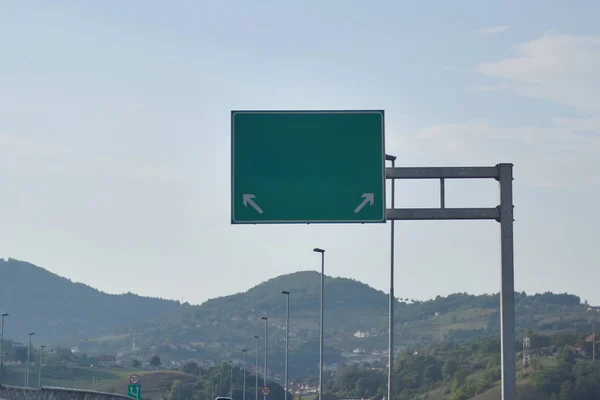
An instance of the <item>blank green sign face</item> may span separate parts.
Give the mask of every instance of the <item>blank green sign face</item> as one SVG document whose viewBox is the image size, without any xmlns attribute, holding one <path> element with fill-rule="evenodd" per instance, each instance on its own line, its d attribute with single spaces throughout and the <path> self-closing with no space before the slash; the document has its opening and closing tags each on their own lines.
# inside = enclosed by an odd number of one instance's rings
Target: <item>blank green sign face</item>
<svg viewBox="0 0 600 400">
<path fill-rule="evenodd" d="M 384 111 L 232 111 L 231 117 L 232 139 L 232 168 L 231 207 L 233 224 L 290 223 L 368 223 L 385 222 L 385 178 Z"/>
</svg>

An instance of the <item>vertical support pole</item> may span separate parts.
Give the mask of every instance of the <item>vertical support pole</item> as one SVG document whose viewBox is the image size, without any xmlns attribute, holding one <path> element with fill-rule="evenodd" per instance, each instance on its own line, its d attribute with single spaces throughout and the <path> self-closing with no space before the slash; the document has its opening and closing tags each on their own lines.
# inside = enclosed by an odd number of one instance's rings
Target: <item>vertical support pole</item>
<svg viewBox="0 0 600 400">
<path fill-rule="evenodd" d="M 2 384 L 3 372 L 3 352 L 4 332 L 4 318 L 9 315 L 6 313 L 1 313 L 0 318 L 0 385 Z"/>
<path fill-rule="evenodd" d="M 285 371 L 284 382 L 285 380 L 284 387 L 284 400 L 288 400 L 288 363 L 289 341 L 289 312 L 290 306 L 289 291 L 286 297 L 286 332 L 285 341 L 286 345 L 285 352 Z"/>
<path fill-rule="evenodd" d="M 595 362 L 596 356 L 596 345 L 595 328 L 595 322 L 594 320 L 593 327 L 593 332 L 592 339 L 593 337 L 592 344 L 593 342 L 592 357 L 592 361 Z"/>
<path fill-rule="evenodd" d="M 445 207 L 445 180 L 446 179 L 442 178 L 440 180 L 440 208 L 444 209 Z"/>
<path fill-rule="evenodd" d="M 246 352 L 247 352 L 244 348 L 243 353 L 243 400 L 247 400 L 246 395 Z"/>
<path fill-rule="evenodd" d="M 516 400 L 516 373 L 515 340 L 515 313 L 514 290 L 514 249 L 513 226 L 514 215 L 513 210 L 513 164 L 498 164 L 500 193 L 500 217 L 501 241 L 501 292 L 500 296 L 501 328 L 502 370 L 502 400 Z"/>
<path fill-rule="evenodd" d="M 395 242 L 395 221 L 391 219 L 391 237 L 390 260 L 390 281 L 389 304 L 389 336 L 388 361 L 389 365 L 388 370 L 388 377 L 387 400 L 393 400 L 393 386 L 392 386 L 394 359 L 394 303 L 395 299 L 394 286 Z M 392 179 L 391 184 L 391 206 L 393 210 L 395 207 L 395 179 Z M 395 167 L 395 157 L 391 158 L 392 168 Z"/>
<path fill-rule="evenodd" d="M 268 320 L 266 317 L 262 317 L 265 322 L 265 347 L 264 354 L 265 358 L 264 363 L 264 378 L 263 376 L 264 381 L 264 385 L 266 388 L 267 384 L 267 373 L 268 369 L 267 360 L 267 351 L 268 347 L 267 336 L 268 332 L 267 330 Z M 263 394 L 263 400 L 267 400 L 267 396 Z"/>
<path fill-rule="evenodd" d="M 42 357 L 45 346 L 41 345 L 43 346 L 40 346 L 39 365 L 38 383 L 38 387 L 41 388 L 42 378 Z"/>
<path fill-rule="evenodd" d="M 258 382 L 259 362 L 259 336 L 253 336 L 256 340 L 256 351 L 255 357 L 256 355 L 255 366 L 255 400 L 258 400 L 258 395 L 259 391 L 258 386 Z"/>
<path fill-rule="evenodd" d="M 319 391 L 318 400 L 322 400 L 323 384 L 323 352 L 324 330 L 324 252 L 321 252 L 321 286 L 320 290 L 321 294 L 320 311 L 320 341 L 319 346 L 320 350 L 319 369 Z"/>
</svg>

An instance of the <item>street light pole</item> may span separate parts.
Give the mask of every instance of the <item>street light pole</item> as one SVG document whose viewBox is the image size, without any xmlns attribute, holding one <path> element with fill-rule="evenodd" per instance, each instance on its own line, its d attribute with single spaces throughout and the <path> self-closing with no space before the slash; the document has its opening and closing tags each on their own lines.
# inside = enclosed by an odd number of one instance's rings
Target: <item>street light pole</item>
<svg viewBox="0 0 600 400">
<path fill-rule="evenodd" d="M 390 222 L 391 224 L 391 239 L 390 262 L 390 281 L 389 304 L 389 327 L 388 370 L 388 377 L 387 400 L 393 400 L 393 388 L 392 384 L 394 359 L 394 304 L 395 300 L 394 287 L 394 265 L 395 257 L 394 222 L 393 218 Z M 395 179 L 391 179 L 391 208 L 395 209 Z M 385 154 L 386 161 L 391 161 L 393 169 L 395 166 L 396 156 Z"/>
<path fill-rule="evenodd" d="M 39 386 L 41 389 L 42 383 L 42 358 L 43 352 L 46 346 L 45 345 L 41 345 L 40 347 L 39 366 L 38 384 L 38 388 Z"/>
<path fill-rule="evenodd" d="M 28 351 L 27 356 L 26 374 L 25 377 L 25 385 L 28 389 L 29 385 L 30 367 L 30 361 L 32 336 L 36 334 L 32 332 L 33 333 L 29 333 Z"/>
<path fill-rule="evenodd" d="M 287 400 L 288 388 L 288 357 L 289 343 L 288 345 L 289 339 L 289 319 L 290 291 L 281 291 L 286 297 L 286 326 L 285 349 L 285 361 L 284 384 L 284 400 Z"/>
<path fill-rule="evenodd" d="M 264 354 L 265 358 L 264 363 L 264 385 L 266 388 L 267 384 L 267 370 L 268 366 L 267 361 L 268 352 L 267 354 L 268 349 L 267 334 L 268 319 L 269 318 L 265 317 L 260 318 L 265 321 L 265 341 L 264 339 L 265 347 Z M 263 394 L 263 400 L 267 400 L 267 396 Z"/>
<path fill-rule="evenodd" d="M 258 380 L 259 360 L 259 336 L 255 335 L 254 337 L 256 340 L 256 347 L 255 354 L 256 358 L 255 365 L 255 400 L 258 400 L 258 395 L 259 391 L 258 386 Z"/>
<path fill-rule="evenodd" d="M 243 355 L 243 400 L 247 400 L 246 397 L 246 354 L 247 350 L 246 349 L 242 349 Z"/>
<path fill-rule="evenodd" d="M 319 394 L 318 399 L 322 400 L 323 376 L 323 354 L 324 318 L 324 257 L 325 249 L 315 248 L 314 247 L 313 251 L 321 254 L 321 289 L 320 320 L 320 349 L 319 372 Z"/>
<path fill-rule="evenodd" d="M 0 325 L 0 384 L 2 384 L 3 372 L 3 351 L 4 331 L 4 318 L 10 315 L 7 313 L 2 313 L 0 316 L 1 320 Z"/>
<path fill-rule="evenodd" d="M 230 367 L 230 393 L 229 397 L 232 398 L 233 388 L 233 365 L 231 360 L 229 361 Z"/>
</svg>

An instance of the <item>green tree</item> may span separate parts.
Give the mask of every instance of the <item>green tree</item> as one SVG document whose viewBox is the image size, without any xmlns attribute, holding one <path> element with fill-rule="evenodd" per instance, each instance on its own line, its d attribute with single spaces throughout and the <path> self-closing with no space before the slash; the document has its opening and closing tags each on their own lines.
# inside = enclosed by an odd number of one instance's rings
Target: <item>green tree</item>
<svg viewBox="0 0 600 400">
<path fill-rule="evenodd" d="M 495 354 L 491 356 L 490 355 L 486 368 L 490 369 L 495 367 L 500 366 L 501 362 L 501 357 L 499 354 Z"/>
<path fill-rule="evenodd" d="M 168 400 L 176 400 L 181 398 L 181 392 L 182 384 L 180 380 L 174 380 L 169 391 Z"/>
<path fill-rule="evenodd" d="M 457 371 L 454 375 L 453 382 L 453 386 L 456 391 L 458 389 L 465 384 L 466 380 L 466 379 L 470 374 L 469 370 L 462 369 Z"/>
<path fill-rule="evenodd" d="M 160 357 L 156 355 L 155 355 L 149 360 L 150 365 L 156 368 L 158 368 L 162 363 Z"/>
<path fill-rule="evenodd" d="M 572 364 L 574 363 L 576 358 L 575 355 L 574 351 L 570 348 L 566 346 L 562 348 L 558 356 L 558 360 L 565 363 Z"/>
<path fill-rule="evenodd" d="M 577 394 L 575 390 L 575 386 L 573 382 L 569 381 L 565 381 L 561 384 L 560 393 L 560 400 L 578 400 Z"/>
<path fill-rule="evenodd" d="M 132 362 L 132 367 L 135 368 L 139 368 L 141 366 L 141 362 L 139 360 L 135 359 L 133 359 Z"/>
<path fill-rule="evenodd" d="M 444 380 L 448 382 L 449 382 L 453 379 L 454 375 L 458 370 L 458 364 L 453 360 L 447 360 L 444 364 L 442 370 L 442 375 Z"/>
<path fill-rule="evenodd" d="M 198 376 L 200 373 L 200 368 L 197 363 L 193 362 L 188 362 L 183 365 L 182 370 L 184 372 L 191 375 Z"/>
</svg>

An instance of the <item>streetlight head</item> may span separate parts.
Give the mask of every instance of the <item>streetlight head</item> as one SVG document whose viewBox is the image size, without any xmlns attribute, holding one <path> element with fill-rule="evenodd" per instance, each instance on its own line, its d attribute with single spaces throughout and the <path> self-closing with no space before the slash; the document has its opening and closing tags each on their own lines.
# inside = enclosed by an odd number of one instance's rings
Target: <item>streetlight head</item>
<svg viewBox="0 0 600 400">
<path fill-rule="evenodd" d="M 323 253 L 325 252 L 325 250 L 320 248 L 314 248 L 313 250 L 314 252 Z"/>
<path fill-rule="evenodd" d="M 281 293 L 285 295 L 289 295 L 291 293 L 288 291 L 282 291 Z"/>
<path fill-rule="evenodd" d="M 44 345 L 39 346 L 43 349 L 47 346 L 45 345 Z"/>
<path fill-rule="evenodd" d="M 268 317 L 261 317 L 261 320 L 266 320 L 264 321 L 268 320 Z"/>
<path fill-rule="evenodd" d="M 254 337 L 255 339 L 259 339 L 259 336 L 255 335 Z"/>
<path fill-rule="evenodd" d="M 7 313 L 2 313 L 1 316 L 4 317 L 5 317 L 10 315 Z"/>
<path fill-rule="evenodd" d="M 243 351 L 244 353 L 248 351 L 246 349 L 242 349 L 242 353 Z"/>
<path fill-rule="evenodd" d="M 36 334 L 33 332 L 28 334 L 30 335 L 28 336 L 32 336 Z"/>
<path fill-rule="evenodd" d="M 395 161 L 397 157 L 392 155 L 386 154 L 385 157 L 386 161 Z"/>
</svg>

